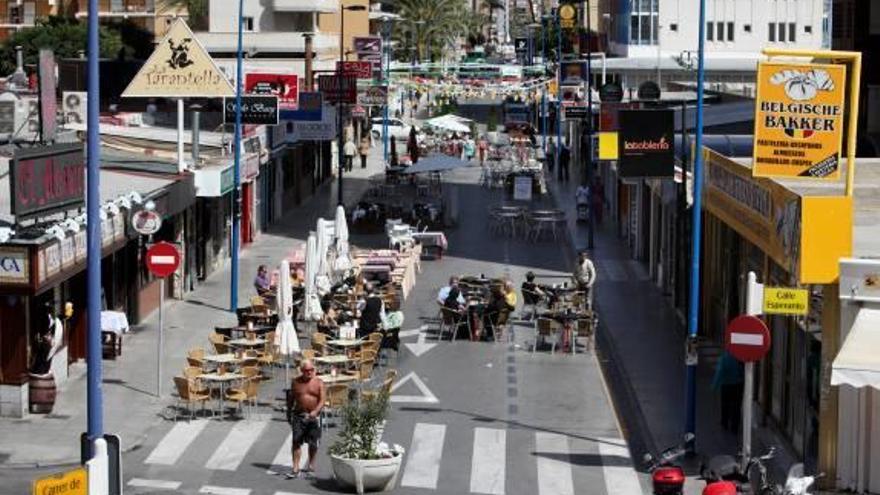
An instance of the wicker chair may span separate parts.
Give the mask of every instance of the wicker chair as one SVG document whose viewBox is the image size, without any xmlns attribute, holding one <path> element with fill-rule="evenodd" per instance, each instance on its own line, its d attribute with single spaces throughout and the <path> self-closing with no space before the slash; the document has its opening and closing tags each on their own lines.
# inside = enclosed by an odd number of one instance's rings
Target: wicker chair
<svg viewBox="0 0 880 495">
<path fill-rule="evenodd" d="M 247 417 L 250 417 L 251 409 L 256 407 L 260 381 L 257 379 L 244 379 L 240 387 L 234 387 L 226 390 L 225 399 L 237 403 L 237 407 L 240 413 L 243 409 L 244 405 L 248 405 Z"/>
<path fill-rule="evenodd" d="M 195 418 L 194 414 L 193 405 L 201 403 L 203 413 L 204 412 L 206 402 L 211 398 L 210 394 L 197 392 L 191 389 L 190 384 L 190 380 L 183 376 L 175 376 L 174 381 L 178 393 L 177 402 L 177 406 L 175 409 L 175 422 L 177 419 L 180 406 L 185 403 L 190 413 L 190 419 Z"/>
<path fill-rule="evenodd" d="M 350 389 L 347 384 L 336 383 L 327 385 L 325 391 L 325 400 L 324 407 L 321 412 L 322 417 L 321 424 L 322 428 L 325 428 L 329 425 L 327 419 L 331 416 L 338 416 L 339 410 L 349 403 Z"/>
<path fill-rule="evenodd" d="M 559 324 L 556 321 L 549 318 L 538 318 L 535 323 L 535 339 L 532 348 L 532 352 L 534 353 L 537 347 L 539 336 L 543 340 L 548 337 L 552 337 L 554 338 L 551 350 L 551 353 L 555 351 L 557 340 Z"/>
<path fill-rule="evenodd" d="M 441 322 L 439 332 L 439 339 L 442 340 L 444 331 L 448 329 L 451 333 L 451 341 L 455 341 L 460 327 L 464 327 L 469 329 L 470 326 L 466 315 L 453 309 L 441 307 Z"/>
</svg>

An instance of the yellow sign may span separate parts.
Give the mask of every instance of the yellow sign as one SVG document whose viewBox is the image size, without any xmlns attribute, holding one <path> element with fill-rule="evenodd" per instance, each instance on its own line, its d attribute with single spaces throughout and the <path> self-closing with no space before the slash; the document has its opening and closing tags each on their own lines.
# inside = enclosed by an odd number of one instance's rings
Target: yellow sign
<svg viewBox="0 0 880 495">
<path fill-rule="evenodd" d="M 808 310 L 808 304 L 809 298 L 808 291 L 804 289 L 783 288 L 775 287 L 765 287 L 763 301 L 763 314 L 807 315 Z"/>
<path fill-rule="evenodd" d="M 182 19 L 178 19 L 121 95 L 125 97 L 213 97 L 217 98 L 235 96 L 232 85 Z"/>
<path fill-rule="evenodd" d="M 618 160 L 618 132 L 599 132 L 599 160 Z"/>
<path fill-rule="evenodd" d="M 576 8 L 571 4 L 561 4 L 558 9 L 558 13 L 560 21 L 560 26 L 565 29 L 570 29 L 575 27 L 575 21 L 577 14 Z"/>
<path fill-rule="evenodd" d="M 760 177 L 791 177 L 837 179 L 840 172 L 840 152 L 844 121 L 843 117 L 846 82 L 846 67 L 842 65 L 789 63 L 783 62 L 762 62 L 758 65 L 754 139 L 753 175 Z"/>
<path fill-rule="evenodd" d="M 87 473 L 85 468 L 78 468 L 65 473 L 61 473 L 34 481 L 32 495 L 86 495 L 88 491 Z"/>
</svg>

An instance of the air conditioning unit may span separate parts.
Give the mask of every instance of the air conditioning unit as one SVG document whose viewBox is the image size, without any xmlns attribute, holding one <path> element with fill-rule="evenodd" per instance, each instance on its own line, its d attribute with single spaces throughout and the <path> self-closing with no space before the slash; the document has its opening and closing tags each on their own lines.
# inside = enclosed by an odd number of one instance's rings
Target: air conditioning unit
<svg viewBox="0 0 880 495">
<path fill-rule="evenodd" d="M 63 123 L 68 124 L 74 123 L 77 124 L 85 124 L 87 117 L 87 93 L 78 91 L 66 91 L 62 93 L 62 101 Z"/>
</svg>

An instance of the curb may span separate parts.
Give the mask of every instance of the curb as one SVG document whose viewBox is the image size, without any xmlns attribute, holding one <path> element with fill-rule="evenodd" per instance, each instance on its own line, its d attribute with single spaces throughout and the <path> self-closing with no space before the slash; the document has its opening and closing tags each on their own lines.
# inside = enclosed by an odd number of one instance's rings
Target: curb
<svg viewBox="0 0 880 495">
<path fill-rule="evenodd" d="M 60 468 L 78 466 L 82 465 L 79 458 L 69 460 L 65 459 L 47 463 L 35 462 L 29 462 L 6 464 L 0 464 L 0 472 L 7 471 L 18 471 L 34 469 Z M 122 450 L 121 455 L 124 455 L 141 447 L 149 434 L 144 433 L 128 446 Z"/>
</svg>

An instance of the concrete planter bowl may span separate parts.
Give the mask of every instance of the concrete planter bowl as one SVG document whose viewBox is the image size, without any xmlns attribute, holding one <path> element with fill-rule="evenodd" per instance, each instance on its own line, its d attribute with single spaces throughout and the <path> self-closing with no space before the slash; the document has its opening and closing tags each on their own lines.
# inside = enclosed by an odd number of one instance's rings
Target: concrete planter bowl
<svg viewBox="0 0 880 495">
<path fill-rule="evenodd" d="M 386 491 L 395 488 L 402 461 L 403 453 L 393 452 L 392 457 L 368 460 L 342 458 L 336 455 L 331 454 L 332 467 L 335 479 L 343 486 L 355 488 L 356 492 L 362 494 L 367 491 Z"/>
</svg>

